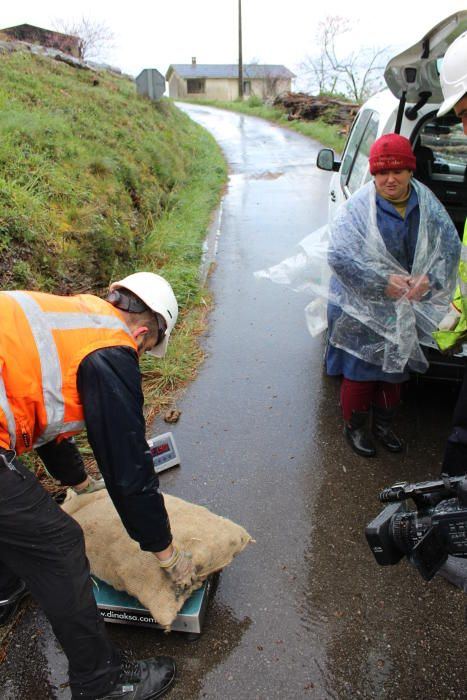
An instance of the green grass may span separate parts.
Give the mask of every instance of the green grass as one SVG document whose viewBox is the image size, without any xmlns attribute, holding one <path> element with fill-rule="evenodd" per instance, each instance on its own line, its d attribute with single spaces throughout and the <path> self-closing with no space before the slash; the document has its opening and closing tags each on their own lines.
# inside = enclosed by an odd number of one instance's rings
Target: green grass
<svg viewBox="0 0 467 700">
<path fill-rule="evenodd" d="M 232 102 L 215 100 L 193 99 L 181 100 L 183 101 L 194 102 L 262 118 L 277 123 L 286 128 L 289 128 L 317 141 L 323 145 L 333 149 L 337 153 L 341 153 L 344 147 L 346 136 L 339 133 L 339 127 L 327 123 L 321 119 L 307 122 L 296 120 L 289 121 L 287 115 L 283 109 L 279 107 L 275 107 L 263 104 L 259 98 L 253 96 L 244 101 L 237 100 Z"/>
<path fill-rule="evenodd" d="M 110 281 L 141 269 L 161 272 L 172 284 L 180 305 L 180 319 L 164 361 L 144 360 L 143 369 L 147 372 L 146 395 L 149 412 L 169 401 L 174 391 L 192 378 L 202 356 L 195 337 L 202 329 L 208 298 L 198 279 L 203 244 L 212 211 L 219 201 L 227 176 L 226 164 L 214 139 L 167 100 L 154 103 L 138 96 L 131 80 L 105 72 L 83 71 L 47 58 L 34 56 L 24 51 L 0 55 L 0 254 L 0 288 L 24 288 L 61 293 L 90 292 L 103 295 Z"/>
<path fill-rule="evenodd" d="M 217 200 L 225 178 L 225 167 L 216 145 L 203 131 L 166 100 L 156 103 L 136 97 L 134 84 L 129 80 L 106 73 L 99 74 L 97 86 L 95 73 L 78 70 L 51 60 L 19 52 L 0 56 L 0 248 L 12 263 L 0 272 L 2 287 L 24 285 L 49 291 L 103 290 L 110 280 L 144 264 L 171 272 L 175 263 L 166 257 L 199 256 L 207 216 Z M 200 199 L 196 214 L 191 211 L 191 204 Z M 184 246 L 180 240 L 180 229 L 184 231 Z M 169 246 L 172 234 L 177 243 Z"/>
</svg>

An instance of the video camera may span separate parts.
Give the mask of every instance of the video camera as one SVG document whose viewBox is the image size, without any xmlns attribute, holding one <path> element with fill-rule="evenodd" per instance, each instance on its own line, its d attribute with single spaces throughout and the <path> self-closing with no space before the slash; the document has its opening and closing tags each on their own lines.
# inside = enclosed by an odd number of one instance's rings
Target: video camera
<svg viewBox="0 0 467 700">
<path fill-rule="evenodd" d="M 384 489 L 379 496 L 380 501 L 388 504 L 367 527 L 365 532 L 368 543 L 378 563 L 382 565 L 394 565 L 405 555 L 416 567 L 425 580 L 431 580 L 450 554 L 459 557 L 467 557 L 467 476 L 449 477 L 443 474 L 439 480 L 410 484 L 406 482 L 396 483 L 392 487 Z M 411 498 L 417 510 L 409 510 L 407 502 Z"/>
</svg>

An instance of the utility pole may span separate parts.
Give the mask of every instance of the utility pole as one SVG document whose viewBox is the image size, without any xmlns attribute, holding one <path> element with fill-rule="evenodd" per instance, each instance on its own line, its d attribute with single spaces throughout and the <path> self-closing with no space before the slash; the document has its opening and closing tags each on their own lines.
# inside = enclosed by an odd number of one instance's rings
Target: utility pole
<svg viewBox="0 0 467 700">
<path fill-rule="evenodd" d="M 243 73 L 242 50 L 242 28 L 241 5 L 241 0 L 238 0 L 238 39 L 239 43 L 238 66 L 238 95 L 239 99 L 243 99 L 244 92 L 243 89 Z"/>
</svg>

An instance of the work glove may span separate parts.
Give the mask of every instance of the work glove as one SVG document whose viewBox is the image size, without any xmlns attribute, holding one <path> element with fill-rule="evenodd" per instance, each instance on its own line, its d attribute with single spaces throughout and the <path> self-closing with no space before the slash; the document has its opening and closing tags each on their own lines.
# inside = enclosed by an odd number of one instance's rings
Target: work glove
<svg viewBox="0 0 467 700">
<path fill-rule="evenodd" d="M 77 495 L 83 495 L 93 493 L 100 490 L 106 488 L 105 482 L 102 478 L 97 480 L 88 475 L 88 485 L 84 489 L 78 490 L 72 486 L 72 488 Z"/>
<path fill-rule="evenodd" d="M 440 322 L 438 326 L 438 330 L 449 331 L 455 329 L 456 326 L 461 316 L 461 313 L 452 303 L 450 309 Z"/>
<path fill-rule="evenodd" d="M 167 575 L 170 579 L 174 587 L 177 597 L 192 586 L 198 578 L 192 560 L 192 555 L 188 552 L 181 551 L 174 545 L 174 550 L 170 559 L 163 561 L 159 561 L 159 566 Z"/>
</svg>

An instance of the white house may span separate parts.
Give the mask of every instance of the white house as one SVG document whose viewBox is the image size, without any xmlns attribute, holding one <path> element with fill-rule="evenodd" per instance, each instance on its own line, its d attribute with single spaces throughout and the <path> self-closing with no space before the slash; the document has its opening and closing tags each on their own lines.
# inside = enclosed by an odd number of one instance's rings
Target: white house
<svg viewBox="0 0 467 700">
<path fill-rule="evenodd" d="M 238 64 L 197 64 L 195 57 L 190 64 L 170 64 L 165 77 L 169 85 L 169 97 L 184 98 L 194 97 L 199 98 L 232 101 L 238 98 Z M 270 97 L 275 97 L 279 94 L 291 90 L 294 74 L 283 65 L 250 64 L 243 66 L 243 88 L 244 96 L 256 95 L 262 99 Z"/>
</svg>

